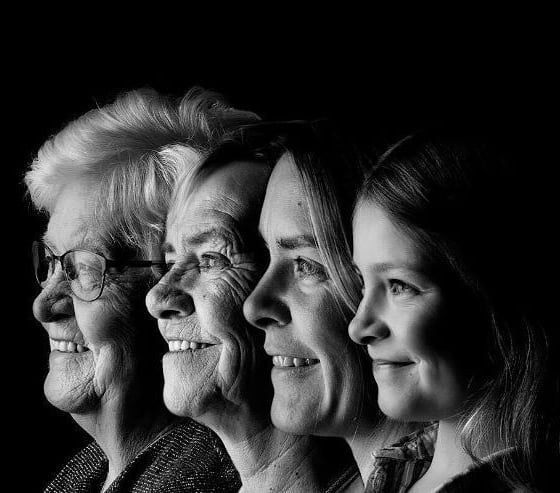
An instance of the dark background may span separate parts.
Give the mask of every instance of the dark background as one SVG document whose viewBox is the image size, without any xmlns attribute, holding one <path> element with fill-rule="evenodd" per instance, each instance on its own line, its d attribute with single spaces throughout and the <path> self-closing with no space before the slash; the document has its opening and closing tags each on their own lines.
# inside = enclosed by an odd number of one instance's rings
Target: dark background
<svg viewBox="0 0 560 493">
<path fill-rule="evenodd" d="M 68 122 L 97 105 L 108 103 L 120 91 L 146 86 L 178 97 L 194 84 L 222 92 L 236 107 L 253 110 L 268 119 L 291 119 L 331 116 L 357 128 L 364 137 L 382 135 L 388 140 L 424 124 L 451 119 L 491 128 L 530 157 L 532 149 L 539 148 L 539 165 L 551 171 L 555 178 L 557 135 L 557 80 L 552 77 L 558 58 L 546 36 L 529 40 L 526 32 L 521 29 L 488 43 L 473 26 L 452 44 L 447 36 L 455 28 L 451 22 L 446 33 L 427 42 L 423 35 L 398 46 L 399 29 L 380 41 L 365 37 L 355 43 L 342 44 L 334 30 L 326 41 L 312 36 L 290 47 L 281 39 L 258 55 L 255 48 L 262 48 L 260 37 L 230 37 L 221 47 L 203 54 L 185 38 L 183 51 L 171 57 L 166 49 L 149 51 L 135 39 L 101 52 L 91 49 L 71 53 L 59 46 L 37 42 L 29 51 L 14 53 L 6 62 L 8 88 L 4 93 L 4 145 L 8 152 L 4 165 L 3 196 L 4 200 L 4 288 L 4 380 L 3 404 L 6 434 L 5 446 L 9 456 L 6 473 L 18 480 L 18 491 L 39 491 L 70 455 L 86 442 L 86 437 L 68 416 L 50 407 L 42 395 L 42 383 L 47 370 L 48 339 L 31 314 L 31 303 L 37 292 L 31 268 L 30 243 L 44 228 L 26 199 L 21 176 L 42 143 Z M 532 162 L 527 164 L 527 173 L 536 172 Z M 284 26 L 281 36 L 290 34 L 289 26 Z"/>
</svg>

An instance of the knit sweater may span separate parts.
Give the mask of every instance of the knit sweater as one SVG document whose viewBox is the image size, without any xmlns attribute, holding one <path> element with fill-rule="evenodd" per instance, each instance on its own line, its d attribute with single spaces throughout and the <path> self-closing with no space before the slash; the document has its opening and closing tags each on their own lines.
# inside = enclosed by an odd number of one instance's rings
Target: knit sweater
<svg viewBox="0 0 560 493">
<path fill-rule="evenodd" d="M 237 492 L 241 485 L 239 476 L 225 450 L 221 441 L 212 431 L 188 418 L 169 430 L 149 445 L 133 459 L 107 489 L 106 493 L 148 493 L 163 492 L 168 493 L 191 492 Z M 92 442 L 73 457 L 47 487 L 44 493 L 99 493 L 105 481 L 108 469 L 107 457 L 96 443 Z"/>
</svg>

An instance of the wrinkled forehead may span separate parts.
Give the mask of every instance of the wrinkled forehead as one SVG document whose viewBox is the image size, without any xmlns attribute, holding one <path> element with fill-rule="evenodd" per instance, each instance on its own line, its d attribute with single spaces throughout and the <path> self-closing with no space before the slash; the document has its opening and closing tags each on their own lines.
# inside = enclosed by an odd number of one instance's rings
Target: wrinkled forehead
<svg viewBox="0 0 560 493">
<path fill-rule="evenodd" d="M 266 167 L 258 163 L 246 162 L 232 162 L 218 169 L 198 183 L 188 197 L 177 197 L 172 205 L 168 216 L 166 240 L 172 243 L 184 235 L 191 235 L 202 231 L 223 229 L 235 232 L 240 235 L 256 228 L 270 170 Z"/>
</svg>

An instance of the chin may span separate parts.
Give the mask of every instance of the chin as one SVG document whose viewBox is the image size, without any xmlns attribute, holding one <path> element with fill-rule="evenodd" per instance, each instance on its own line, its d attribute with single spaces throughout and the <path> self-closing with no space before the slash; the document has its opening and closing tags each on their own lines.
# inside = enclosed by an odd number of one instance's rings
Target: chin
<svg viewBox="0 0 560 493">
<path fill-rule="evenodd" d="M 389 398 L 384 398 L 380 394 L 379 401 L 379 408 L 386 416 L 396 421 L 403 422 L 426 422 L 442 419 L 441 413 L 435 407 L 427 402 L 420 396 L 412 397 L 408 399 L 399 398 L 396 396 Z"/>
<path fill-rule="evenodd" d="M 300 404 L 293 403 L 292 405 L 287 405 L 279 401 L 278 396 L 275 394 L 271 408 L 271 421 L 275 427 L 287 433 L 299 435 L 325 435 L 324 430 L 324 423 L 317 419 L 319 414 L 317 410 L 311 409 Z"/>
<path fill-rule="evenodd" d="M 190 417 L 196 420 L 212 411 L 214 408 L 218 407 L 219 397 L 216 391 L 216 386 L 209 381 L 202 383 L 187 371 L 183 368 L 177 367 L 175 363 L 164 356 L 163 365 L 164 381 L 163 398 L 165 406 L 172 414 L 182 417 Z"/>
<path fill-rule="evenodd" d="M 84 382 L 74 383 L 63 377 L 49 373 L 44 383 L 44 394 L 49 403 L 61 411 L 74 414 L 78 414 L 93 410 L 98 405 L 98 400 L 90 390 L 91 386 Z"/>
</svg>

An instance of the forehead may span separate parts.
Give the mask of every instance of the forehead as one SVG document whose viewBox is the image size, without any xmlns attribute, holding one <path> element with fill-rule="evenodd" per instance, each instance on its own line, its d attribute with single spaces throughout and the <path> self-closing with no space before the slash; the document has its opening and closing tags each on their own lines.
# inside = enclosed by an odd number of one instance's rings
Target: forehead
<svg viewBox="0 0 560 493">
<path fill-rule="evenodd" d="M 218 228 L 222 226 L 247 228 L 258 216 L 270 171 L 266 166 L 253 162 L 238 161 L 230 163 L 213 172 L 200 183 L 187 199 L 177 199 L 170 212 L 167 225 L 167 242 L 173 242 L 186 233 L 191 234 L 210 228 Z"/>
<path fill-rule="evenodd" d="M 289 154 L 285 154 L 278 162 L 273 171 L 268 185 L 260 219 L 259 228 L 262 236 L 268 240 L 307 234 L 312 234 L 312 227 L 307 200 L 303 185 L 293 160 Z"/>
<path fill-rule="evenodd" d="M 374 203 L 367 201 L 360 201 L 356 208 L 353 223 L 354 260 L 360 266 L 377 263 L 383 263 L 405 265 L 421 261 L 421 251 L 410 236 L 400 229 L 385 211 Z"/>
<path fill-rule="evenodd" d="M 63 188 L 58 197 L 50 218 L 45 236 L 45 241 L 62 253 L 88 241 L 95 242 L 96 235 L 92 219 L 92 212 L 94 208 L 94 199 L 95 185 L 90 181 L 71 182 Z"/>
</svg>

